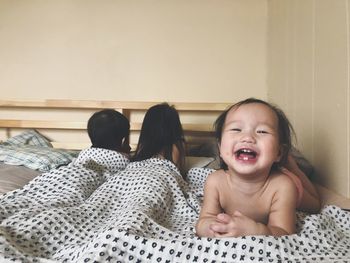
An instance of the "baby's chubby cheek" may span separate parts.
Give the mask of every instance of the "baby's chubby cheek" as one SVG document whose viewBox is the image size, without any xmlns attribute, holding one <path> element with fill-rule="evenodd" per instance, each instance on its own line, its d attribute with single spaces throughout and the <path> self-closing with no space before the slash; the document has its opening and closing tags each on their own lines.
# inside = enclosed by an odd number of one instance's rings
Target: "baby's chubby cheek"
<svg viewBox="0 0 350 263">
<path fill-rule="evenodd" d="M 220 153 L 220 156 L 223 158 L 233 158 L 234 156 L 231 151 L 226 150 L 222 150 Z"/>
</svg>

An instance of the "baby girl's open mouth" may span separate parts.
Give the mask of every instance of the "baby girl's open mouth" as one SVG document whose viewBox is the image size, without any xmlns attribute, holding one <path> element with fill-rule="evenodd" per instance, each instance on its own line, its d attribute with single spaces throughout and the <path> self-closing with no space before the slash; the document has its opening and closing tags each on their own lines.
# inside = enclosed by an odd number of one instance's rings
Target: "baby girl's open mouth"
<svg viewBox="0 0 350 263">
<path fill-rule="evenodd" d="M 236 159 L 244 161 L 252 161 L 256 159 L 257 157 L 257 152 L 256 152 L 253 150 L 247 148 L 243 148 L 238 150 L 235 152 Z"/>
</svg>

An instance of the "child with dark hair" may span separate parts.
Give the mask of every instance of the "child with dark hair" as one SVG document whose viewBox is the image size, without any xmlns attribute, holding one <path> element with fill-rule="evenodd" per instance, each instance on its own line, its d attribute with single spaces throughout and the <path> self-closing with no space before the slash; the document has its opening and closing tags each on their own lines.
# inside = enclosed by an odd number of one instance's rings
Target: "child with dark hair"
<svg viewBox="0 0 350 263">
<path fill-rule="evenodd" d="M 158 157 L 166 159 L 174 163 L 179 169 L 182 172 L 184 168 L 185 148 L 183 131 L 178 112 L 175 108 L 166 103 L 164 103 L 155 105 L 148 109 L 144 117 L 137 147 L 134 155 L 131 159 L 131 161 L 140 161 L 154 157 Z"/>
<path fill-rule="evenodd" d="M 251 98 L 235 104 L 219 116 L 215 123 L 216 132 L 221 160 L 221 169 L 209 175 L 205 183 L 203 204 L 196 227 L 196 231 L 199 236 L 214 237 L 233 237 L 251 235 L 266 235 L 281 236 L 295 233 L 295 211 L 298 206 L 307 210 L 319 210 L 319 204 L 318 193 L 300 169 L 295 171 L 295 164 L 289 155 L 291 147 L 291 134 L 293 130 L 286 116 L 279 108 L 261 100 Z M 293 170 L 294 174 L 284 168 L 285 165 Z"/>
<path fill-rule="evenodd" d="M 128 119 L 121 113 L 113 109 L 104 109 L 94 113 L 89 119 L 87 125 L 87 130 L 91 143 L 91 147 L 83 150 L 79 154 L 77 158 L 73 163 L 77 166 L 83 166 L 98 172 L 101 174 L 107 171 L 111 174 L 124 169 L 129 162 L 130 147 L 129 144 L 130 124 Z M 106 177 L 100 177 L 101 179 Z"/>
<path fill-rule="evenodd" d="M 87 128 L 89 137 L 94 148 L 101 148 L 126 153 L 128 154 L 130 152 L 129 139 L 129 133 L 130 127 L 129 120 L 122 114 L 115 110 L 111 109 L 104 109 L 93 114 L 88 121 Z"/>
<path fill-rule="evenodd" d="M 93 114 L 88 121 L 87 127 L 92 146 L 81 151 L 76 159 L 72 161 L 69 165 L 61 167 L 57 169 L 53 169 L 46 173 L 41 174 L 21 189 L 16 190 L 14 197 L 18 196 L 20 202 L 15 202 L 10 198 L 0 198 L 0 207 L 11 207 L 6 213 L 0 210 L 0 219 L 22 211 L 24 199 L 26 209 L 35 209 L 36 213 L 40 212 L 45 213 L 53 207 L 63 207 L 70 204 L 69 200 L 74 200 L 74 204 L 78 206 L 84 202 L 104 183 L 110 178 L 114 178 L 117 173 L 125 169 L 130 162 L 129 157 L 130 148 L 129 143 L 129 131 L 130 125 L 128 119 L 120 113 L 112 109 L 104 109 Z M 37 191 L 41 188 L 46 191 Z M 40 207 L 37 206 L 40 202 Z"/>
<path fill-rule="evenodd" d="M 273 105 L 262 100 L 257 99 L 253 98 L 250 98 L 239 102 L 233 105 L 221 114 L 217 119 L 214 124 L 215 130 L 215 136 L 220 144 L 222 139 L 224 127 L 227 115 L 229 114 L 232 109 L 237 109 L 241 106 L 255 103 L 264 105 L 272 110 L 275 114 L 277 118 L 278 127 L 277 128 L 277 134 L 279 139 L 281 155 L 279 160 L 272 165 L 272 170 L 276 170 L 279 167 L 281 167 L 286 164 L 288 156 L 290 150 L 292 145 L 291 138 L 294 131 L 288 119 L 282 110 Z M 220 158 L 221 164 L 221 168 L 227 170 L 227 165 L 222 158 Z"/>
</svg>

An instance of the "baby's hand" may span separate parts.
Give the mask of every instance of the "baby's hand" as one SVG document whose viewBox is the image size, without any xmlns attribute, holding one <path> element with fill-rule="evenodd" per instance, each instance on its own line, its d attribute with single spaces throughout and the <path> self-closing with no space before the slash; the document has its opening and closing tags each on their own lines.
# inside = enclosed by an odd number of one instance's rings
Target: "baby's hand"
<svg viewBox="0 0 350 263">
<path fill-rule="evenodd" d="M 250 218 L 242 214 L 238 211 L 235 211 L 232 216 L 225 213 L 221 213 L 217 215 L 216 222 L 211 224 L 208 228 L 215 233 L 215 237 L 235 237 L 247 235 L 254 234 L 257 227 L 257 223 Z"/>
</svg>

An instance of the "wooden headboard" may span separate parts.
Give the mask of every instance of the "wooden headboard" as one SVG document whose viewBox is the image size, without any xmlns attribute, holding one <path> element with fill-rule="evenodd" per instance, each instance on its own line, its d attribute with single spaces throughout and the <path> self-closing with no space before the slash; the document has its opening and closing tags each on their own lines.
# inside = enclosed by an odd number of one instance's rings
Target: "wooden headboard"
<svg viewBox="0 0 350 263">
<path fill-rule="evenodd" d="M 26 129 L 35 129 L 50 139 L 55 148 L 74 149 L 82 149 L 88 147 L 90 144 L 86 131 L 87 121 L 93 112 L 107 108 L 115 109 L 122 113 L 130 120 L 131 132 L 131 136 L 130 141 L 132 146 L 136 145 L 144 114 L 148 108 L 161 102 L 131 102 L 109 101 L 77 100 L 40 100 L 32 101 L 0 100 L 0 140 L 4 140 Z M 201 103 L 167 102 L 178 110 L 185 133 L 186 140 L 190 144 L 200 144 L 208 140 L 212 139 L 213 122 L 220 112 L 226 109 L 230 104 L 226 103 Z"/>
</svg>

